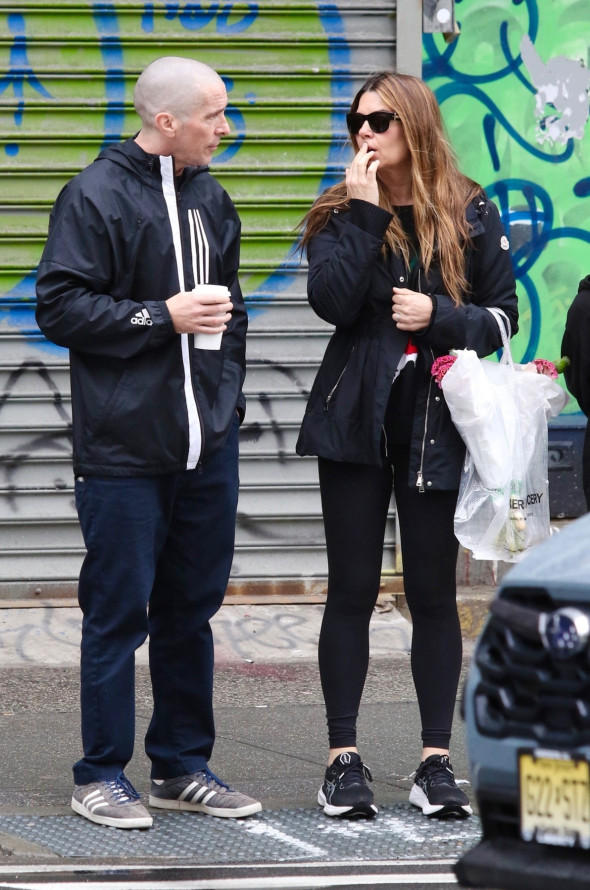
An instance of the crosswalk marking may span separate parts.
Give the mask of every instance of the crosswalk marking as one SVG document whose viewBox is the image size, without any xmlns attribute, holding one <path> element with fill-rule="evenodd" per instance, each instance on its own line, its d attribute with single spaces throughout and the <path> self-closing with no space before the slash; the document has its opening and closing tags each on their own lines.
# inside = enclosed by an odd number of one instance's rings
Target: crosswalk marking
<svg viewBox="0 0 590 890">
<path fill-rule="evenodd" d="M 243 878 L 238 878 L 161 881 L 130 881 L 123 877 L 121 881 L 93 882 L 27 883 L 0 883 L 0 890 L 70 890 L 274 890 L 274 888 L 291 888 L 291 890 L 306 890 L 318 888 L 349 887 L 361 883 L 373 886 L 405 884 L 409 886 L 419 885 L 432 887 L 441 884 L 457 885 L 457 881 L 453 874 L 427 873 L 390 875 L 364 873 L 353 875 L 314 875 Z"/>
</svg>

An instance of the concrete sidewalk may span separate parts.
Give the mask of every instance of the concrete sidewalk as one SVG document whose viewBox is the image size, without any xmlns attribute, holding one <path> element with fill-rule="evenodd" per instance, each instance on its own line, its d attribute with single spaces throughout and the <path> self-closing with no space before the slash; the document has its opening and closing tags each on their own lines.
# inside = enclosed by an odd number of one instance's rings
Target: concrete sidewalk
<svg viewBox="0 0 590 890">
<path fill-rule="evenodd" d="M 254 605 L 233 603 L 223 605 L 212 621 L 217 664 L 259 662 L 266 663 L 316 661 L 318 639 L 324 604 L 290 604 Z M 0 667 L 77 665 L 79 660 L 81 613 L 77 605 L 71 599 L 62 607 L 0 608 Z M 371 654 L 373 658 L 391 657 L 409 652 L 411 640 L 411 625 L 403 596 L 376 605 L 370 628 Z M 473 641 L 481 629 L 494 591 L 491 586 L 458 589 L 458 605 L 464 640 Z M 147 664 L 147 644 L 137 652 L 137 664 Z"/>
<path fill-rule="evenodd" d="M 213 622 L 217 659 L 215 690 L 217 741 L 210 766 L 223 780 L 263 801 L 263 813 L 246 820 L 219 820 L 197 814 L 155 813 L 155 827 L 148 832 L 124 832 L 93 825 L 73 814 L 69 806 L 72 787 L 71 764 L 79 757 L 78 662 L 81 617 L 77 607 L 0 609 L 0 870 L 33 863 L 170 862 L 228 863 L 346 859 L 369 860 L 447 857 L 456 858 L 480 839 L 478 818 L 442 824 L 426 819 L 406 802 L 420 754 L 420 721 L 409 665 L 411 626 L 402 611 L 388 605 L 374 614 L 371 629 L 371 662 L 359 720 L 359 746 L 372 771 L 380 816 L 372 823 L 350 824 L 327 819 L 316 805 L 317 790 L 322 781 L 326 754 L 325 715 L 317 667 L 316 650 L 323 605 L 248 605 L 224 605 Z M 149 789 L 149 763 L 143 751 L 143 738 L 151 713 L 151 695 L 145 645 L 138 652 L 136 678 L 136 752 L 126 772 L 143 796 Z M 457 714 L 451 755 L 458 778 L 468 780 L 461 721 Z M 474 629 L 489 590 L 462 606 L 465 627 Z M 466 631 L 464 671 L 474 645 Z"/>
<path fill-rule="evenodd" d="M 323 606 L 316 604 L 294 605 L 236 605 L 223 605 L 212 621 L 217 664 L 263 662 L 267 663 L 316 660 L 318 639 Z M 77 605 L 60 608 L 20 608 L 0 609 L 0 667 L 44 665 L 77 665 L 79 660 L 81 613 Z M 388 605 L 375 610 L 371 624 L 371 650 L 374 657 L 381 657 L 410 651 L 411 624 L 395 607 Z M 137 652 L 137 664 L 147 665 L 147 643 Z"/>
</svg>

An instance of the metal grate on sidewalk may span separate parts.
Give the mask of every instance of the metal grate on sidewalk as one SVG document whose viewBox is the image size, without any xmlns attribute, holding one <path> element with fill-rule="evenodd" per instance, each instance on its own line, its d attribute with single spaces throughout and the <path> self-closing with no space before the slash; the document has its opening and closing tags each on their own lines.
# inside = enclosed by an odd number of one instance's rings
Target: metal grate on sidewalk
<svg viewBox="0 0 590 890">
<path fill-rule="evenodd" d="M 417 810 L 401 803 L 381 808 L 378 818 L 371 821 L 344 821 L 327 819 L 321 811 L 303 809 L 267 811 L 244 820 L 218 819 L 198 814 L 169 813 L 155 814 L 153 829 L 145 830 L 121 830 L 93 824 L 76 815 L 37 816 L 17 815 L 0 816 L 0 832 L 31 842 L 49 853 L 66 858 L 128 858 L 158 861 L 166 858 L 198 860 L 199 864 L 239 864 L 263 862 L 334 861 L 360 860 L 367 861 L 398 860 L 457 859 L 481 839 L 481 823 L 475 815 L 465 820 L 428 820 Z"/>
</svg>

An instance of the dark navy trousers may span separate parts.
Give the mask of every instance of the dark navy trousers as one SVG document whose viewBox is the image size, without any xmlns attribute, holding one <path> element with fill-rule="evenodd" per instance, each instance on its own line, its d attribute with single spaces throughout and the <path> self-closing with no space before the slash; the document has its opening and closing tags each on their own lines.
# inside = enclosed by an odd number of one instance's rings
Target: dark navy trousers
<svg viewBox="0 0 590 890">
<path fill-rule="evenodd" d="M 233 557 L 238 489 L 238 421 L 237 414 L 225 446 L 195 470 L 150 477 L 86 477 L 75 480 L 76 504 L 87 551 L 79 579 L 79 600 L 83 615 L 81 653 L 81 702 L 83 758 L 74 765 L 74 782 L 80 785 L 117 776 L 132 758 L 135 733 L 135 650 L 149 637 L 149 659 L 154 703 L 153 714 L 145 739 L 146 752 L 152 763 L 151 778 L 166 779 L 203 769 L 211 756 L 215 735 L 212 702 L 214 653 L 210 620 L 223 602 Z"/>
</svg>

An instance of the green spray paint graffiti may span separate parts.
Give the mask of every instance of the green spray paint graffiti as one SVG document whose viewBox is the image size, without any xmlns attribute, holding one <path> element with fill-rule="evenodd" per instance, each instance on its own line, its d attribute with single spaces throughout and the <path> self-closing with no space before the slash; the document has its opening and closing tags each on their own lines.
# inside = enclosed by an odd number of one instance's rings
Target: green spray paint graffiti
<svg viewBox="0 0 590 890">
<path fill-rule="evenodd" d="M 190 54 L 221 70 L 229 93 L 228 120 L 233 131 L 214 160 L 216 175 L 237 202 L 243 222 L 242 281 L 245 293 L 251 297 L 280 268 L 275 291 L 288 280 L 294 229 L 319 189 L 333 175 L 342 134 L 334 134 L 335 79 L 341 88 L 343 77 L 332 73 L 348 50 L 340 35 L 336 52 L 331 45 L 330 29 L 338 28 L 338 15 L 309 7 L 294 10 L 252 2 L 148 2 L 132 6 L 103 0 L 88 5 L 72 3 L 58 11 L 32 6 L 18 14 L 0 15 L 0 123 L 0 317 L 26 335 L 37 336 L 33 313 L 35 270 L 46 235 L 49 210 L 59 190 L 76 172 L 91 162 L 104 145 L 131 135 L 140 127 L 131 102 L 135 77 L 151 59 L 168 54 Z"/>
<path fill-rule="evenodd" d="M 537 357 L 558 358 L 567 309 L 576 293 L 579 280 L 590 272 L 590 127 L 588 119 L 588 8 L 586 0 L 497 0 L 483 4 L 478 0 L 457 0 L 456 13 L 462 31 L 457 41 L 447 46 L 439 35 L 424 37 L 424 76 L 436 94 L 463 171 L 481 183 L 497 203 L 509 233 L 517 280 L 521 319 L 514 352 L 524 361 Z"/>
</svg>

